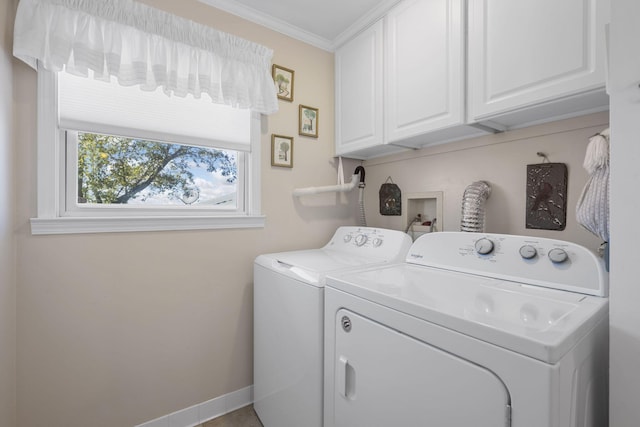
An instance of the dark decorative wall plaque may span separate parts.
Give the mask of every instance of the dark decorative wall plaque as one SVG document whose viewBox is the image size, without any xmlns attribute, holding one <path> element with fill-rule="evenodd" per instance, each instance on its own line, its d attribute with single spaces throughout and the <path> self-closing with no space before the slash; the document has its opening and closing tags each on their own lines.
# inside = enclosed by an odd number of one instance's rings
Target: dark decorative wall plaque
<svg viewBox="0 0 640 427">
<path fill-rule="evenodd" d="M 564 230 L 566 225 L 567 183 L 567 166 L 563 163 L 540 163 L 527 166 L 526 201 L 526 229 Z"/>
<path fill-rule="evenodd" d="M 379 191 L 379 199 L 380 215 L 397 216 L 401 215 L 401 189 L 388 177 L 386 182 L 381 187 Z"/>
</svg>

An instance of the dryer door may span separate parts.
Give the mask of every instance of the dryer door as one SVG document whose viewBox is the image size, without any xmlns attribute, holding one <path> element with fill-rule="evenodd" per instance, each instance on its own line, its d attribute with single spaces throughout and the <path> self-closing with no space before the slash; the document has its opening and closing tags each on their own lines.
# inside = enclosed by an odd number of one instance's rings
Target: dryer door
<svg viewBox="0 0 640 427">
<path fill-rule="evenodd" d="M 510 425 L 510 400 L 508 392 L 501 380 L 487 369 L 408 336 L 347 310 L 343 309 L 338 311 L 335 321 L 336 335 L 334 408 L 335 426 L 348 427 L 426 426 L 441 427 L 501 427 Z"/>
</svg>

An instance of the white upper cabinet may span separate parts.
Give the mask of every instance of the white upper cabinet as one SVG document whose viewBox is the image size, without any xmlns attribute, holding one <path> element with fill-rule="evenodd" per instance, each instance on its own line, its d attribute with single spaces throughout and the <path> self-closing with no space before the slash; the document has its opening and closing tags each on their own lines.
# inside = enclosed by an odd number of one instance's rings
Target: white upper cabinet
<svg viewBox="0 0 640 427">
<path fill-rule="evenodd" d="M 383 23 L 382 19 L 338 49 L 335 54 L 336 120 L 336 155 L 341 155 L 358 152 L 362 158 L 384 152 L 383 144 Z"/>
<path fill-rule="evenodd" d="M 339 48 L 336 53 L 336 154 L 359 158 L 365 158 L 487 133 L 483 130 L 466 125 L 465 82 L 465 15 L 464 0 L 403 0 L 391 9 L 384 18 Z"/>
<path fill-rule="evenodd" d="M 386 17 L 385 40 L 385 112 L 385 138 L 387 142 L 412 147 L 417 147 L 437 142 L 484 133 L 476 129 L 465 126 L 465 9 L 463 0 L 404 0 L 389 11 Z"/>
<path fill-rule="evenodd" d="M 485 134 L 491 131 L 504 130 L 608 109 L 608 97 L 605 92 L 605 25 L 609 20 L 609 0 L 402 0 L 379 21 L 339 48 L 335 55 L 336 83 L 336 154 L 363 159 L 409 148 L 417 148 Z"/>
<path fill-rule="evenodd" d="M 508 127 L 562 116 L 575 115 L 608 108 L 608 99 L 604 91 L 605 81 L 605 25 L 609 19 L 609 0 L 469 0 L 468 92 L 471 121 L 488 120 Z"/>
</svg>

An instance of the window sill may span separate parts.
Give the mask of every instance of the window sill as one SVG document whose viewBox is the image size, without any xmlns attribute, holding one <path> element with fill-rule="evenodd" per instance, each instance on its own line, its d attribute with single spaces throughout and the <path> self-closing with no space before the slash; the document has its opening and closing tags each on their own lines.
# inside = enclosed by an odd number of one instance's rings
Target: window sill
<svg viewBox="0 0 640 427">
<path fill-rule="evenodd" d="M 241 228 L 259 228 L 264 227 L 265 220 L 264 216 L 192 217 L 164 217 L 157 216 L 153 217 L 69 217 L 47 218 L 34 218 L 30 219 L 32 235 L 66 234 L 93 233 L 130 232 L 185 230 L 224 229 Z"/>
</svg>

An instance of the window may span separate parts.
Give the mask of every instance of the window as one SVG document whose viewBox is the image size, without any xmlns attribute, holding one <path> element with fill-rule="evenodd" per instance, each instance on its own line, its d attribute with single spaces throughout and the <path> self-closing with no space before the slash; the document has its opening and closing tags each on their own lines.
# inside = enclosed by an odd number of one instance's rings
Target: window
<svg viewBox="0 0 640 427">
<path fill-rule="evenodd" d="M 238 156 L 242 160 L 242 154 L 236 151 L 147 140 L 84 132 L 66 131 L 66 211 L 80 215 L 86 213 L 127 210 L 129 215 L 173 208 L 199 213 L 199 208 L 233 212 L 238 208 L 237 192 L 242 180 L 238 173 Z"/>
<path fill-rule="evenodd" d="M 105 82 L 61 72 L 56 73 L 39 69 L 38 77 L 38 217 L 31 220 L 33 234 L 251 227 L 260 227 L 265 224 L 259 206 L 260 114 L 212 103 L 210 99 L 181 98 L 119 85 L 115 81 Z"/>
<path fill-rule="evenodd" d="M 257 227 L 265 225 L 259 207 L 260 115 L 278 112 L 278 100 L 270 70 L 273 51 L 266 47 L 132 0 L 120 0 L 115 7 L 105 7 L 104 2 L 31 0 L 18 3 L 14 28 L 13 55 L 38 71 L 38 151 L 37 178 L 38 216 L 31 221 L 33 234 L 179 229 Z M 168 149 L 214 150 L 209 154 L 224 153 L 236 162 L 235 207 L 198 203 L 203 192 L 196 188 L 197 171 L 189 165 L 166 164 L 177 169 L 161 174 L 165 181 L 147 185 L 124 203 L 126 197 L 116 198 L 117 203 L 90 203 L 84 192 L 106 191 L 107 182 L 86 189 L 81 153 L 83 141 L 88 135 L 117 141 L 132 150 L 143 150 L 144 143 Z M 143 156 L 126 164 L 105 151 L 105 172 L 114 172 L 113 168 L 142 166 Z M 151 201 L 161 199 L 183 200 L 181 205 L 151 207 Z M 136 179 L 134 173 L 115 190 L 131 192 Z M 144 207 L 135 207 L 133 201 L 145 200 Z M 157 87 L 174 96 L 169 97 L 156 92 Z M 93 71 L 101 81 L 85 77 Z"/>
</svg>

